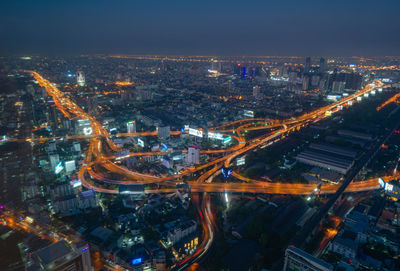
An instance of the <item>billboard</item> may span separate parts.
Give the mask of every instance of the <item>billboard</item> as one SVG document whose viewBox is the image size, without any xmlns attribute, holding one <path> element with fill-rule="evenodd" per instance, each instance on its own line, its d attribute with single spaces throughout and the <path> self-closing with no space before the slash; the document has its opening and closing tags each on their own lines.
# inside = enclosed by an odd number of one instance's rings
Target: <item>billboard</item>
<svg viewBox="0 0 400 271">
<path fill-rule="evenodd" d="M 243 115 L 251 118 L 254 118 L 254 111 L 248 110 L 243 110 Z"/>
<path fill-rule="evenodd" d="M 224 137 L 223 144 L 226 144 L 232 141 L 232 137 L 231 136 L 229 136 L 225 138 Z"/>
<path fill-rule="evenodd" d="M 134 258 L 133 260 L 132 258 L 131 264 L 134 265 L 142 263 L 142 258 Z"/>
<path fill-rule="evenodd" d="M 393 191 L 393 186 L 394 185 L 387 183 L 385 187 L 385 190 L 388 191 Z"/>
<path fill-rule="evenodd" d="M 80 179 L 75 180 L 71 181 L 71 184 L 73 188 L 76 188 L 81 186 L 82 184 Z"/>
<path fill-rule="evenodd" d="M 203 132 L 199 130 L 191 128 L 189 128 L 189 134 L 195 136 L 199 137 L 203 137 Z"/>
<path fill-rule="evenodd" d="M 242 158 L 237 158 L 236 163 L 237 166 L 244 165 L 245 163 L 245 157 L 240 157 Z"/>
<path fill-rule="evenodd" d="M 65 168 L 62 166 L 62 162 L 59 162 L 56 166 L 54 172 L 56 173 L 54 174 L 58 174 Z"/>
<path fill-rule="evenodd" d="M 382 178 L 379 178 L 378 181 L 380 186 L 385 189 L 386 184 Z"/>
<path fill-rule="evenodd" d="M 208 132 L 208 138 L 213 139 L 222 140 L 224 139 L 222 134 L 220 133 Z"/>
<path fill-rule="evenodd" d="M 138 138 L 137 141 L 138 141 L 138 145 L 143 148 L 144 148 L 144 141 L 142 139 Z"/>
<path fill-rule="evenodd" d="M 68 173 L 73 171 L 76 170 L 75 161 L 76 160 L 72 160 L 70 161 L 66 161 L 64 164 L 66 172 Z"/>
<path fill-rule="evenodd" d="M 87 136 L 92 134 L 93 130 L 92 127 L 84 127 L 83 130 L 83 134 Z"/>
</svg>

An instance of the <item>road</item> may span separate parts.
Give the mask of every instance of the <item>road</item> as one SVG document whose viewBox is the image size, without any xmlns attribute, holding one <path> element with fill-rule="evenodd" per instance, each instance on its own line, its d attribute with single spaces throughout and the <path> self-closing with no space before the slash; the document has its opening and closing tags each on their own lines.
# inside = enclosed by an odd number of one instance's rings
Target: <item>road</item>
<svg viewBox="0 0 400 271">
<path fill-rule="evenodd" d="M 115 156 L 106 156 L 104 142 L 113 152 L 121 151 L 110 138 L 108 131 L 96 119 L 85 112 L 47 80 L 34 71 L 26 71 L 34 76 L 35 80 L 42 86 L 53 99 L 58 109 L 68 118 L 76 117 L 89 120 L 93 131 L 85 161 L 78 174 L 84 186 L 101 193 L 119 194 L 118 189 L 105 188 L 98 185 L 100 183 L 132 185 L 158 183 L 168 185 L 171 187 L 145 191 L 149 193 L 162 193 L 177 190 L 170 184 L 196 172 L 204 171 L 197 181 L 189 183 L 193 192 L 235 192 L 281 194 L 294 194 L 299 195 L 308 194 L 314 189 L 316 185 L 304 184 L 270 183 L 246 178 L 235 172 L 232 175 L 243 183 L 213 183 L 212 181 L 222 167 L 230 167 L 233 160 L 250 151 L 276 143 L 288 135 L 324 118 L 327 112 L 337 112 L 341 106 L 345 107 L 358 98 L 368 93 L 378 87 L 382 87 L 382 83 L 378 81 L 368 85 L 363 89 L 334 103 L 305 114 L 295 119 L 291 118 L 283 121 L 274 121 L 267 119 L 246 119 L 224 124 L 218 127 L 210 128 L 210 130 L 218 132 L 235 133 L 235 140 L 239 143 L 230 149 L 214 150 L 202 150 L 202 153 L 221 155 L 217 157 L 213 157 L 210 161 L 194 167 L 190 167 L 175 175 L 160 177 L 133 171 L 115 163 Z M 209 195 L 205 193 L 200 213 L 202 216 L 201 223 L 203 227 L 203 241 L 195 253 L 178 266 L 186 266 L 191 263 L 197 262 L 206 254 L 213 240 L 213 217 L 210 210 Z M 345 190 L 351 192 L 370 190 L 378 188 L 377 179 L 349 184 L 353 178 L 347 178 L 343 186 L 325 185 L 321 186 L 321 193 L 340 193 Z M 264 135 L 247 142 L 243 134 L 246 130 L 258 130 L 263 129 L 269 130 Z M 101 168 L 124 176 L 124 180 L 112 180 L 104 176 L 102 170 L 96 171 Z M 144 132 L 135 134 L 118 134 L 122 136 L 155 136 L 157 132 Z M 139 154 L 131 154 L 126 157 L 138 156 L 161 155 L 158 153 L 143 153 Z M 178 135 L 181 133 L 173 130 L 172 135 Z M 94 183 L 91 178 L 98 181 Z"/>
</svg>

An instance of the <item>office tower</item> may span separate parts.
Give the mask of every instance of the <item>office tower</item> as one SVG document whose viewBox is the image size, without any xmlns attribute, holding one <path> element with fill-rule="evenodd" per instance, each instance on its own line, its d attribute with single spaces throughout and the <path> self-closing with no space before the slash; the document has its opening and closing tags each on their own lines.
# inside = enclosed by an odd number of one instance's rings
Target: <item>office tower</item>
<svg viewBox="0 0 400 271">
<path fill-rule="evenodd" d="M 310 71 L 311 65 L 311 59 L 312 58 L 308 57 L 306 59 L 305 65 L 304 72 L 307 73 Z"/>
<path fill-rule="evenodd" d="M 166 139 L 170 137 L 170 126 L 158 126 L 156 127 L 158 138 L 161 139 Z"/>
<path fill-rule="evenodd" d="M 57 166 L 60 161 L 59 158 L 59 154 L 51 154 L 50 156 L 49 154 L 50 165 L 53 170 L 56 166 Z"/>
<path fill-rule="evenodd" d="M 84 86 L 85 84 L 85 77 L 83 71 L 78 71 L 77 74 L 77 84 L 80 86 Z"/>
<path fill-rule="evenodd" d="M 347 75 L 346 73 L 345 80 L 346 84 L 345 88 L 348 89 L 357 90 L 361 89 L 362 85 L 362 77 L 360 74 L 354 73 L 348 73 Z"/>
<path fill-rule="evenodd" d="M 311 86 L 313 87 L 317 87 L 320 80 L 320 76 L 318 75 L 313 75 L 311 78 Z"/>
<path fill-rule="evenodd" d="M 300 249 L 293 246 L 288 247 L 286 250 L 285 255 L 284 266 L 283 271 L 332 271 L 334 266 L 309 254 Z"/>
<path fill-rule="evenodd" d="M 58 120 L 58 116 L 57 114 L 58 110 L 55 104 L 51 104 L 50 107 L 51 105 L 50 115 L 50 119 L 52 126 L 52 127 L 54 131 L 57 129 L 59 123 Z"/>
<path fill-rule="evenodd" d="M 291 83 L 295 83 L 297 79 L 297 72 L 292 71 L 290 72 L 289 73 L 289 82 Z"/>
<path fill-rule="evenodd" d="M 241 64 L 238 63 L 238 64 L 234 66 L 233 70 L 235 75 L 240 76 L 241 74 Z"/>
<path fill-rule="evenodd" d="M 186 158 L 186 162 L 189 164 L 198 164 L 200 161 L 200 152 L 199 148 L 193 146 L 188 148 L 188 152 Z"/>
<path fill-rule="evenodd" d="M 242 79 L 245 79 L 247 75 L 247 68 L 246 67 L 242 67 L 242 71 L 241 75 Z"/>
<path fill-rule="evenodd" d="M 308 90 L 309 87 L 310 77 L 306 75 L 304 75 L 302 83 L 302 90 Z"/>
<path fill-rule="evenodd" d="M 136 125 L 135 121 L 131 121 L 127 123 L 127 133 L 131 134 L 136 133 Z"/>
<path fill-rule="evenodd" d="M 71 271 L 88 271 L 92 270 L 90 258 L 89 247 L 87 243 L 83 242 L 78 243 L 71 247 L 66 241 L 62 240 L 41 249 L 32 253 L 28 268 L 27 269 L 31 271 L 47 270 L 56 271 L 62 271 L 66 270 Z"/>
<path fill-rule="evenodd" d="M 319 82 L 318 87 L 320 90 L 324 90 L 326 89 L 326 85 L 327 81 L 326 79 L 321 79 Z"/>
<path fill-rule="evenodd" d="M 319 70 L 321 74 L 322 73 L 325 72 L 326 68 L 326 61 L 325 59 L 321 57 L 320 60 Z"/>
<path fill-rule="evenodd" d="M 343 92 L 345 88 L 346 83 L 341 81 L 334 81 L 332 87 L 332 91 L 336 93 L 343 93 Z"/>
<path fill-rule="evenodd" d="M 211 61 L 211 65 L 210 70 L 212 71 L 221 72 L 222 69 L 221 62 L 219 62 L 216 60 L 212 59 Z"/>
<path fill-rule="evenodd" d="M 256 98 L 260 98 L 260 86 L 254 86 L 253 89 L 253 97 Z"/>
</svg>

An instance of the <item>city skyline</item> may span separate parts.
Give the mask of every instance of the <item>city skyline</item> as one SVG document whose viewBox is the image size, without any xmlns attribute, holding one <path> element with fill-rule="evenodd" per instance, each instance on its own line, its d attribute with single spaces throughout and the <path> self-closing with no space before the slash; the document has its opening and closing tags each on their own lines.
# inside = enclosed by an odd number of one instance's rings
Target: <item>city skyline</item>
<svg viewBox="0 0 400 271">
<path fill-rule="evenodd" d="M 326 271 L 400 270 L 400 42 L 398 16 L 400 1 L 389 0 L 319 1 L 314 0 L 190 1 L 159 1 L 98 0 L 42 1 L 19 0 L 0 3 L 0 270 L 56 271 L 63 270 L 90 271 L 223 271 L 296 271 L 303 270 Z"/>
</svg>

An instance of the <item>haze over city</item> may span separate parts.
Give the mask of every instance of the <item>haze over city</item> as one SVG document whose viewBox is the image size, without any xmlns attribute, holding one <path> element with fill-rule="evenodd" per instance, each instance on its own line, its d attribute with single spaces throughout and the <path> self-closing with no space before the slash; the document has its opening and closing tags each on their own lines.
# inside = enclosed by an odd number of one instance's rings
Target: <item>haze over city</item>
<svg viewBox="0 0 400 271">
<path fill-rule="evenodd" d="M 377 4 L 374 0 L 360 1 L 298 1 L 294 0 L 272 1 L 198 1 L 128 1 L 124 0 L 108 1 L 33 1 L 20 0 L 0 2 L 0 34 L 2 38 L 0 50 L 6 53 L 22 53 L 59 54 L 103 53 L 205 55 L 249 55 L 354 56 L 373 56 L 398 55 L 400 45 L 399 28 L 397 13 L 400 8 L 400 3 L 395 0 L 383 0 Z"/>
<path fill-rule="evenodd" d="M 207 270 L 244 271 L 248 270 L 321 271 L 400 270 L 400 172 L 400 45 L 398 13 L 400 6 L 398 1 L 168 1 L 20 1 L 0 2 L 0 270 L 121 271 Z"/>
</svg>

